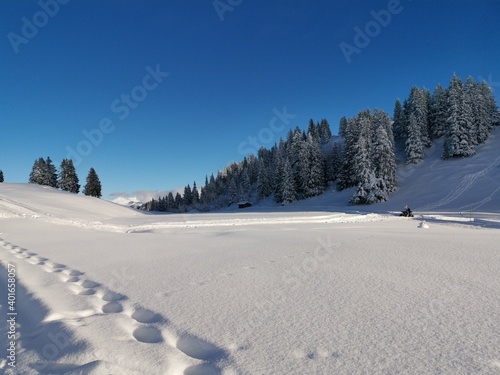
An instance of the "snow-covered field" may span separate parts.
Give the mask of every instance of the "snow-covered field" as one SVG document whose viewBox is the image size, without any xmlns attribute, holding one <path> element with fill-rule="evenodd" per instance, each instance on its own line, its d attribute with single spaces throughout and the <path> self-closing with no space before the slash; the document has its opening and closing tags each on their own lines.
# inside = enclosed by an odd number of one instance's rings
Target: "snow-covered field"
<svg viewBox="0 0 500 375">
<path fill-rule="evenodd" d="M 500 374 L 500 283 L 499 212 L 474 212 L 474 221 L 459 211 L 426 213 L 427 230 L 418 228 L 421 218 L 407 219 L 388 213 L 373 213 L 317 208 L 328 195 L 308 203 L 315 207 L 307 211 L 304 201 L 292 209 L 179 215 L 150 215 L 108 202 L 31 185 L 0 183 L 0 260 L 2 352 L 0 370 L 8 374 L 342 374 Z M 7 338 L 11 328 L 6 321 L 15 316 L 16 323 L 15 370 L 9 366 Z M 9 315 L 6 293 L 9 268 L 16 275 L 15 315 Z"/>
</svg>

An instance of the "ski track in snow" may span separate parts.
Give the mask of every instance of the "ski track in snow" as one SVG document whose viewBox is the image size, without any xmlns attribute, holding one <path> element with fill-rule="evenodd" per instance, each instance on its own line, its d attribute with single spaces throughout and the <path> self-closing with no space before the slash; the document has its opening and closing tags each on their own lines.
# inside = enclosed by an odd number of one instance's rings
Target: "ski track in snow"
<svg viewBox="0 0 500 375">
<path fill-rule="evenodd" d="M 57 331 L 68 330 L 68 323 L 79 321 L 77 325 L 84 324 L 80 321 L 93 317 L 110 314 L 124 314 L 127 318 L 125 334 L 130 334 L 129 338 L 143 344 L 153 345 L 160 343 L 166 343 L 174 350 L 165 363 L 167 374 L 201 375 L 222 374 L 221 364 L 224 364 L 224 373 L 234 372 L 227 364 L 229 360 L 229 354 L 223 349 L 181 329 L 174 328 L 167 318 L 155 312 L 130 302 L 127 296 L 111 291 L 105 286 L 85 278 L 85 273 L 80 271 L 71 269 L 63 264 L 57 263 L 28 250 L 10 243 L 0 237 L 0 246 L 16 258 L 42 268 L 45 272 L 53 274 L 58 282 L 58 286 L 62 285 L 83 298 L 93 298 L 92 302 L 93 308 L 87 311 L 59 313 L 52 313 L 40 320 L 32 335 L 36 336 L 41 332 L 51 329 L 50 324 L 57 324 L 57 330 L 52 326 L 53 335 L 57 336 Z M 42 374 L 87 373 L 97 367 L 104 359 L 97 359 L 83 364 L 47 362 L 33 362 L 30 366 Z M 24 299 L 32 309 L 40 310 L 37 300 L 23 287 L 22 277 L 17 280 L 19 293 L 18 297 Z M 145 358 L 137 358 L 138 364 Z M 20 342 L 22 343 L 23 333 L 21 333 Z M 1 262 L 1 268 L 7 269 Z M 50 307 L 50 301 L 41 301 L 47 303 Z"/>
<path fill-rule="evenodd" d="M 475 183 L 478 178 L 484 177 L 500 163 L 500 155 L 489 166 L 478 172 L 471 174 L 465 176 L 459 185 L 444 198 L 436 202 L 427 205 L 423 207 L 418 209 L 418 211 L 429 211 L 439 207 L 441 207 L 455 200 L 468 190 Z M 479 207 L 491 199 L 491 197 L 500 189 L 497 189 L 488 197 L 477 203 L 479 205 L 474 207 L 474 209 Z"/>
</svg>

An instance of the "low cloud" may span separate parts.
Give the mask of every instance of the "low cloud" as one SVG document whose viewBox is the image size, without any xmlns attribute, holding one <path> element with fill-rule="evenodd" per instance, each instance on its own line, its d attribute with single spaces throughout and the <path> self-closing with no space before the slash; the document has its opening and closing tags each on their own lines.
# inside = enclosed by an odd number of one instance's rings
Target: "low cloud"
<svg viewBox="0 0 500 375">
<path fill-rule="evenodd" d="M 149 201 L 154 198 L 155 199 L 166 196 L 171 192 L 175 196 L 179 192 L 182 196 L 184 188 L 175 189 L 166 191 L 162 190 L 139 190 L 131 192 L 114 192 L 110 194 L 111 197 L 136 198 L 139 202 L 145 203 Z"/>
</svg>

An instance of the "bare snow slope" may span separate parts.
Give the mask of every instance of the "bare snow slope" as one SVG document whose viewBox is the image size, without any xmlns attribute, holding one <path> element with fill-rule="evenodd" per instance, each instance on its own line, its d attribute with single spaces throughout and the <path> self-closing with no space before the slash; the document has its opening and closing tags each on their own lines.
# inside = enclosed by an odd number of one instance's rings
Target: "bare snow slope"
<svg viewBox="0 0 500 375">
<path fill-rule="evenodd" d="M 16 368 L 10 368 L 7 354 L 7 308 L 3 285 L 0 312 L 5 318 L 0 327 L 1 346 L 0 371 L 10 374 L 160 374 L 164 375 L 239 374 L 498 374 L 500 370 L 500 297 L 498 229 L 481 229 L 483 225 L 435 214 L 427 230 L 417 228 L 420 220 L 403 219 L 393 215 L 332 212 L 249 212 L 189 215 L 149 215 L 99 200 L 29 185 L 0 184 L 0 283 L 7 286 L 7 268 L 16 269 Z M 484 211 L 484 217 L 496 216 Z"/>
</svg>

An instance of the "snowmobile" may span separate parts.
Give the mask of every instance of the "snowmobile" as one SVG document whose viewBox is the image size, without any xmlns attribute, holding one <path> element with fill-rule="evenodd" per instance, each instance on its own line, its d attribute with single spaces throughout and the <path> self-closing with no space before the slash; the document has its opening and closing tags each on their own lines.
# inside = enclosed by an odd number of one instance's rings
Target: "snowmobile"
<svg viewBox="0 0 500 375">
<path fill-rule="evenodd" d="M 402 211 L 401 212 L 400 216 L 407 217 L 414 217 L 414 216 L 410 208 L 409 207 L 404 210 Z"/>
</svg>

